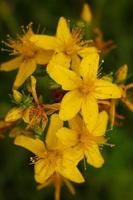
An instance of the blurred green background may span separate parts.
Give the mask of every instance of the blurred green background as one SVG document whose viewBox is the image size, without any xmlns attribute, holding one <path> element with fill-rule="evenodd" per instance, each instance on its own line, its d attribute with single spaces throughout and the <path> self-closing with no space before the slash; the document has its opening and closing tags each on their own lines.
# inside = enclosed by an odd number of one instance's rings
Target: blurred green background
<svg viewBox="0 0 133 200">
<path fill-rule="evenodd" d="M 91 0 L 89 1 L 79 0 L 0 0 L 0 39 L 5 40 L 7 34 L 14 35 L 21 31 L 20 25 L 27 25 L 30 21 L 34 22 L 34 30 L 37 30 L 38 25 L 48 33 L 55 33 L 55 30 L 59 16 L 64 16 L 70 19 L 79 19 L 79 15 L 83 4 L 85 2 L 89 3 L 94 17 L 94 24 L 98 26 L 103 31 L 105 40 L 112 39 L 117 44 L 117 48 L 112 50 L 105 58 L 104 67 L 106 72 L 114 71 L 121 65 L 127 63 L 129 66 L 129 77 L 128 82 L 133 80 L 133 64 L 132 60 L 133 46 L 133 19 L 132 15 L 133 11 L 133 1 L 129 0 L 114 0 L 110 1 L 106 0 Z M 121 105 L 118 112 L 125 114 L 126 118 L 124 122 L 124 126 L 119 128 L 114 128 L 114 131 L 109 133 L 110 142 L 117 145 L 113 148 L 107 147 L 103 149 L 103 153 L 105 160 L 105 165 L 100 169 L 95 169 L 89 166 L 87 171 L 82 170 L 86 178 L 86 183 L 81 185 L 74 184 L 77 192 L 75 196 L 71 196 L 65 187 L 62 191 L 61 200 L 109 200 L 133 200 L 133 122 L 132 124 L 133 114 Z M 33 178 L 33 167 L 27 163 L 29 163 L 29 157 L 31 154 L 25 150 L 13 145 L 11 139 L 7 138 L 0 141 L 0 200 L 53 200 L 53 188 L 47 188 L 37 192 L 35 182 Z M 16 72 L 6 73 L 0 71 L 0 117 L 4 116 L 10 106 L 10 99 L 8 94 L 10 94 L 13 81 Z M 7 54 L 0 52 L 0 63 L 8 58 Z"/>
</svg>

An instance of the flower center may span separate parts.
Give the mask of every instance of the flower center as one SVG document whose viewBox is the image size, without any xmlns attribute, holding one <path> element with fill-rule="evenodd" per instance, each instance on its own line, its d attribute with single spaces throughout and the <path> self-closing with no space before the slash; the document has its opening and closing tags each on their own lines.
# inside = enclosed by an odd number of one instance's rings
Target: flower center
<svg viewBox="0 0 133 200">
<path fill-rule="evenodd" d="M 47 163 L 48 165 L 56 168 L 57 164 L 58 161 L 62 159 L 62 154 L 58 151 L 54 150 L 52 151 L 47 151 L 43 153 L 42 154 L 40 157 L 36 156 L 30 158 L 31 165 L 32 164 L 37 164 L 40 160 L 44 160 L 45 164 Z"/>
<path fill-rule="evenodd" d="M 86 131 L 82 131 L 79 136 L 79 140 L 80 142 L 81 148 L 85 150 L 88 146 L 89 142 L 91 144 L 92 139 L 90 134 Z"/>
<path fill-rule="evenodd" d="M 88 45 L 88 41 L 84 41 L 83 38 L 83 34 L 82 30 L 78 28 L 74 28 L 72 31 L 70 39 L 68 41 L 65 46 L 64 50 L 66 54 L 72 56 L 76 54 L 79 49 Z"/>
<path fill-rule="evenodd" d="M 17 40 L 11 39 L 13 38 L 8 38 L 8 41 L 7 42 L 3 42 L 6 46 L 10 48 L 12 50 L 7 50 L 9 51 L 11 55 L 22 55 L 27 58 L 30 58 L 34 57 L 37 51 L 37 47 L 30 41 L 30 37 L 34 34 L 32 30 L 31 24 L 29 24 L 28 28 L 27 26 L 27 31 L 24 35 L 20 36 L 19 36 Z"/>
<path fill-rule="evenodd" d="M 90 93 L 94 92 L 95 87 L 94 80 L 90 80 L 88 81 L 83 81 L 80 87 L 79 88 L 80 92 L 84 95 L 86 95 Z"/>
</svg>

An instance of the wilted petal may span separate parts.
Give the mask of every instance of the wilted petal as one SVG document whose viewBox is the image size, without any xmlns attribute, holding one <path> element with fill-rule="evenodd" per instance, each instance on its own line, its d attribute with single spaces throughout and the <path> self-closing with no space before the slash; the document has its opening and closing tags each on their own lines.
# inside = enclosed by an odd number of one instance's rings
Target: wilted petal
<svg viewBox="0 0 133 200">
<path fill-rule="evenodd" d="M 15 107 L 11 109 L 7 114 L 5 118 L 5 121 L 8 122 L 12 122 L 16 121 L 21 118 L 22 118 L 23 110 L 22 108 Z"/>
</svg>

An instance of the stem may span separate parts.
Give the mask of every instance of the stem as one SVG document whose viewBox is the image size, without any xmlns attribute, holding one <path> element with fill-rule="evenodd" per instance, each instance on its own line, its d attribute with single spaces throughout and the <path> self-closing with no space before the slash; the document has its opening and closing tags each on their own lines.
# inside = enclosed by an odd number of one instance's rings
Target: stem
<svg viewBox="0 0 133 200">
<path fill-rule="evenodd" d="M 61 187 L 61 183 L 59 183 L 55 185 L 55 200 L 60 200 L 60 195 Z"/>
</svg>

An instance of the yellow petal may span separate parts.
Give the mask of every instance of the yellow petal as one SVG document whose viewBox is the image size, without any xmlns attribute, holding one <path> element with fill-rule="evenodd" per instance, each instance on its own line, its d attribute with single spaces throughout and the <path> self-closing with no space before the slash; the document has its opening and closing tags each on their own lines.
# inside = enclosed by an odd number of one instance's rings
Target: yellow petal
<svg viewBox="0 0 133 200">
<path fill-rule="evenodd" d="M 78 144 L 72 147 L 66 148 L 63 152 L 63 158 L 64 162 L 68 162 L 66 161 L 71 162 L 72 162 L 72 165 L 73 163 L 76 167 L 77 166 L 79 162 L 83 159 L 84 155 L 84 151 L 82 149 L 80 144 L 78 142 Z"/>
<path fill-rule="evenodd" d="M 72 181 L 78 183 L 80 183 L 84 182 L 84 179 L 82 175 L 76 166 L 75 167 L 72 163 L 68 163 L 64 162 L 64 165 L 59 168 L 58 171 L 62 176 Z"/>
<path fill-rule="evenodd" d="M 57 66 L 59 65 L 63 67 L 68 68 L 70 67 L 70 63 L 71 59 L 70 57 L 63 53 L 58 53 L 54 55 L 53 55 L 52 59 L 50 61 L 49 65 L 56 65 L 54 66 L 58 65 Z"/>
<path fill-rule="evenodd" d="M 17 127 L 16 127 L 12 129 L 9 134 L 9 137 L 14 138 L 22 134 L 22 129 L 21 129 Z"/>
<path fill-rule="evenodd" d="M 66 146 L 70 147 L 75 145 L 77 143 L 78 139 L 78 133 L 77 132 L 73 130 L 68 128 L 63 127 L 59 129 L 56 134 L 58 138 L 62 143 L 63 144 Z"/>
<path fill-rule="evenodd" d="M 23 62 L 20 66 L 19 70 L 14 83 L 13 87 L 17 89 L 18 88 L 20 87 L 31 74 L 33 74 L 33 73 L 36 69 L 36 65 L 34 61 L 35 60 L 30 59 L 32 60 L 27 60 L 23 61 Z"/>
<path fill-rule="evenodd" d="M 103 136 L 105 134 L 107 126 L 108 120 L 108 116 L 107 112 L 103 111 L 100 113 L 99 113 L 95 128 L 94 129 L 92 132 L 93 135 L 96 136 Z"/>
<path fill-rule="evenodd" d="M 42 35 L 38 35 L 37 34 L 33 35 L 30 39 L 30 41 L 34 43 L 36 46 L 46 50 L 55 50 L 57 47 L 57 41 L 55 37 L 54 36 Z"/>
<path fill-rule="evenodd" d="M 102 157 L 97 144 L 95 143 L 93 143 L 93 145 L 92 143 L 90 147 L 89 145 L 85 152 L 85 157 L 86 155 L 87 159 L 88 164 L 89 164 L 97 168 L 101 167 L 104 163 L 103 157 Z"/>
<path fill-rule="evenodd" d="M 79 69 L 81 61 L 82 60 L 78 57 L 80 56 L 75 55 L 73 56 L 72 57 L 71 67 L 72 71 L 75 71 L 78 75 L 79 73 Z"/>
<path fill-rule="evenodd" d="M 70 30 L 67 23 L 66 19 L 64 17 L 60 17 L 58 24 L 57 29 L 56 35 L 58 39 L 65 43 L 67 43 L 71 36 Z"/>
<path fill-rule="evenodd" d="M 48 130 L 46 137 L 46 144 L 48 149 L 52 149 L 57 148 L 58 144 L 58 138 L 56 137 L 56 133 L 63 125 L 63 123 L 60 119 L 58 115 L 59 114 L 53 114 L 50 119 L 50 122 Z"/>
<path fill-rule="evenodd" d="M 81 83 L 81 80 L 79 76 L 74 72 L 70 70 L 65 68 L 58 65 L 54 65 L 50 64 L 47 67 L 47 71 L 51 78 L 57 82 L 59 84 L 63 86 L 61 87 L 65 90 L 72 90 L 76 88 L 78 88 Z"/>
<path fill-rule="evenodd" d="M 18 119 L 22 118 L 23 110 L 23 109 L 15 107 L 11 109 L 7 114 L 5 118 L 5 121 L 8 122 L 13 122 L 18 120 Z"/>
<path fill-rule="evenodd" d="M 120 98 L 121 96 L 121 92 L 119 88 L 116 84 L 111 83 L 111 82 L 100 79 L 97 79 L 95 83 L 95 97 L 98 99 L 111 99 Z"/>
<path fill-rule="evenodd" d="M 41 160 L 40 160 L 36 163 L 35 164 L 35 178 L 36 182 L 43 184 L 54 172 L 54 168 L 50 166 L 49 167 L 49 163 L 43 159 Z"/>
<path fill-rule="evenodd" d="M 92 80 L 96 78 L 97 76 L 98 69 L 99 65 L 99 55 L 96 53 L 92 53 L 94 54 L 91 54 L 83 59 L 81 62 L 80 67 L 80 74 L 83 78 L 84 79 L 92 79 Z"/>
<path fill-rule="evenodd" d="M 36 55 L 35 57 L 36 63 L 41 65 L 42 64 L 47 64 L 49 62 L 52 57 L 53 53 L 53 51 L 51 51 L 39 50 Z"/>
<path fill-rule="evenodd" d="M 84 97 L 81 110 L 82 111 L 82 115 L 86 125 L 89 131 L 91 132 L 94 128 L 96 124 L 96 122 L 98 115 L 98 105 L 95 98 L 93 96 L 89 96 L 89 95 L 85 97 Z"/>
<path fill-rule="evenodd" d="M 43 142 L 39 139 L 35 139 L 21 135 L 21 136 L 16 137 L 14 143 L 16 145 L 23 147 L 28 150 L 30 151 L 39 157 L 41 157 L 45 152 L 45 147 Z"/>
<path fill-rule="evenodd" d="M 78 132 L 80 132 L 83 126 L 83 121 L 81 117 L 77 114 L 75 117 L 70 120 L 69 120 L 68 124 L 69 123 L 70 128 Z"/>
<path fill-rule="evenodd" d="M 66 94 L 65 95 L 62 100 L 60 109 L 59 116 L 63 121 L 72 119 L 79 111 L 81 107 L 82 101 L 82 95 L 78 90 L 75 90 L 71 91 Z"/>
<path fill-rule="evenodd" d="M 92 47 L 94 46 L 90 47 L 85 47 L 81 48 L 78 52 L 78 56 L 79 55 L 83 58 L 89 56 L 90 54 L 90 57 L 93 53 L 94 54 L 98 53 L 98 49 L 97 51 L 96 47 Z"/>
<path fill-rule="evenodd" d="M 17 57 L 8 61 L 1 64 L 0 66 L 0 70 L 3 71 L 11 71 L 17 69 L 20 65 L 22 63 L 23 57 L 19 56 L 20 57 Z"/>
</svg>

